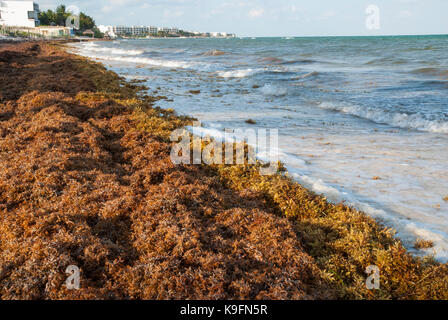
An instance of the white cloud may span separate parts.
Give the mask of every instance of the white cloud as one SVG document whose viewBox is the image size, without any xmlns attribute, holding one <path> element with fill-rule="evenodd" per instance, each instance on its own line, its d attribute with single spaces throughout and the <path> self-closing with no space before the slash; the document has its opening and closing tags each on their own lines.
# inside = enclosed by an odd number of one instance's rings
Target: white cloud
<svg viewBox="0 0 448 320">
<path fill-rule="evenodd" d="M 249 18 L 259 18 L 263 16 L 265 11 L 263 8 L 253 8 L 255 9 L 251 9 L 248 14 Z"/>
</svg>

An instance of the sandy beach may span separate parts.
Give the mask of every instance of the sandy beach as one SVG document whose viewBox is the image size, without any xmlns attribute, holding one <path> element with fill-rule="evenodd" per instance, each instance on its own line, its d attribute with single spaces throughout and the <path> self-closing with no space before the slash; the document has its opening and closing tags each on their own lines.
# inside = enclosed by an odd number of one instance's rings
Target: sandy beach
<svg viewBox="0 0 448 320">
<path fill-rule="evenodd" d="M 334 204 L 302 187 L 282 171 L 273 176 L 261 176 L 256 165 L 174 165 L 170 159 L 171 144 L 167 138 L 172 131 L 191 123 L 192 119 L 154 106 L 155 101 L 166 97 L 148 96 L 138 81 L 126 81 L 100 64 L 66 52 L 61 43 L 0 43 L 0 298 L 6 299 L 325 299 L 448 299 L 448 266 L 432 259 L 415 257 L 408 252 L 390 229 L 362 213 L 343 204 Z M 75 291 L 65 288 L 66 269 L 71 264 L 81 269 L 81 288 Z M 381 270 L 381 289 L 374 292 L 366 288 L 366 269 L 373 264 Z"/>
</svg>

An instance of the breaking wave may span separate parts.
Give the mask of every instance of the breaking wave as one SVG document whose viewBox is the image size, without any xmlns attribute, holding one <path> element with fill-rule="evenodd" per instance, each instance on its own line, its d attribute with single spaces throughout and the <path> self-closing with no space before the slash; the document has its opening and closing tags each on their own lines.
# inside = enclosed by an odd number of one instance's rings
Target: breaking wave
<svg viewBox="0 0 448 320">
<path fill-rule="evenodd" d="M 84 48 L 85 50 L 93 52 L 102 52 L 117 55 L 135 56 L 143 54 L 146 51 L 142 50 L 127 50 L 118 48 L 114 48 L 100 47 L 98 45 L 92 44 L 90 45 L 86 45 Z"/>
<path fill-rule="evenodd" d="M 239 70 L 225 71 L 221 71 L 217 72 L 217 74 L 219 77 L 228 78 L 243 78 L 248 77 L 255 74 L 256 73 L 260 71 L 256 69 L 245 69 L 243 70 Z"/>
<path fill-rule="evenodd" d="M 113 61 L 118 61 L 132 63 L 149 65 L 159 67 L 171 68 L 178 69 L 176 68 L 185 69 L 190 69 L 197 65 L 192 62 L 179 61 L 173 60 L 163 60 L 139 57 L 134 57 L 112 56 L 100 56 L 90 55 L 88 56 L 94 59 Z"/>
<path fill-rule="evenodd" d="M 406 129 L 412 129 L 422 131 L 438 133 L 448 133 L 448 122 L 441 120 L 429 120 L 424 118 L 419 114 L 408 114 L 370 108 L 357 105 L 351 105 L 335 104 L 327 102 L 324 102 L 319 105 L 320 108 L 330 110 L 341 112 L 363 118 L 377 123 L 384 124 Z"/>
</svg>

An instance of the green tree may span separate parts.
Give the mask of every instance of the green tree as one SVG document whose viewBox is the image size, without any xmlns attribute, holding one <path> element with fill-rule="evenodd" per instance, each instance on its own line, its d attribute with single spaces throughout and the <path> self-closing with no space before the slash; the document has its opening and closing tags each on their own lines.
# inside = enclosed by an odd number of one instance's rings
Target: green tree
<svg viewBox="0 0 448 320">
<path fill-rule="evenodd" d="M 66 22 L 67 18 L 73 14 L 72 12 L 66 10 L 66 5 L 59 5 L 56 9 L 56 11 L 49 10 L 40 12 L 39 15 L 40 24 L 43 26 L 55 25 L 62 26 L 66 26 Z M 82 12 L 79 14 L 80 22 L 80 32 L 90 29 L 96 29 L 96 24 L 92 17 L 89 16 Z M 95 33 L 99 36 L 102 34 L 98 31 L 94 30 Z"/>
<path fill-rule="evenodd" d="M 97 38 L 104 38 L 104 33 L 103 33 L 95 26 L 93 29 L 94 33 L 95 33 L 94 37 Z"/>
<path fill-rule="evenodd" d="M 52 24 L 52 23 L 56 24 L 56 13 L 51 10 L 46 10 L 48 11 L 43 11 L 39 13 L 39 17 L 40 23 L 41 25 L 48 26 Z"/>
<path fill-rule="evenodd" d="M 60 26 L 65 26 L 67 18 L 71 15 L 71 13 L 66 11 L 66 6 L 64 5 L 59 5 L 56 9 L 56 19 L 55 23 Z"/>
<path fill-rule="evenodd" d="M 96 25 L 94 19 L 81 12 L 80 15 L 80 29 L 82 30 L 93 29 Z"/>
</svg>

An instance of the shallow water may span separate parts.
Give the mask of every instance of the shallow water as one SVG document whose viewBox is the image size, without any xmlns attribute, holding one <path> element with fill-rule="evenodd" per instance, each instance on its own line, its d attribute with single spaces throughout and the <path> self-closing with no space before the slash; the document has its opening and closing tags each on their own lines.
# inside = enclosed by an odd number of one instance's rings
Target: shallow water
<svg viewBox="0 0 448 320">
<path fill-rule="evenodd" d="M 133 40 L 77 44 L 80 54 L 102 60 L 115 71 L 131 79 L 143 79 L 151 89 L 149 93 L 168 96 L 175 102 L 161 101 L 159 105 L 201 119 L 205 126 L 216 129 L 254 127 L 279 129 L 281 158 L 295 178 L 305 186 L 328 197 L 332 202 L 344 201 L 364 211 L 397 230 L 399 236 L 410 250 L 417 238 L 433 240 L 436 248 L 427 250 L 424 254 L 433 254 L 441 261 L 448 262 L 448 203 L 442 199 L 448 195 L 448 36 L 423 36 L 419 37 L 368 37 L 221 39 L 175 39 Z M 255 127 L 244 122 L 250 118 L 257 122 Z M 201 90 L 197 95 L 189 94 L 189 90 Z"/>
</svg>

